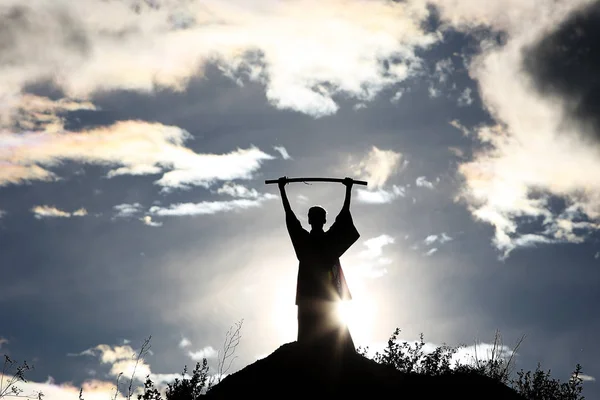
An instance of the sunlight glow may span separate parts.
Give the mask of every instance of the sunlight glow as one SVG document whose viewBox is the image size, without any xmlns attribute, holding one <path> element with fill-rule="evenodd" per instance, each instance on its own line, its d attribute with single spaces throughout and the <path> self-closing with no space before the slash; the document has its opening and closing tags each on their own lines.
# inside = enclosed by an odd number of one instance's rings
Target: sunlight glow
<svg viewBox="0 0 600 400">
<path fill-rule="evenodd" d="M 366 344 L 370 342 L 372 338 L 372 334 L 374 326 L 376 310 L 374 305 L 363 297 L 349 301 L 339 302 L 337 307 L 338 317 L 342 323 L 346 324 L 348 327 L 356 345 Z"/>
</svg>

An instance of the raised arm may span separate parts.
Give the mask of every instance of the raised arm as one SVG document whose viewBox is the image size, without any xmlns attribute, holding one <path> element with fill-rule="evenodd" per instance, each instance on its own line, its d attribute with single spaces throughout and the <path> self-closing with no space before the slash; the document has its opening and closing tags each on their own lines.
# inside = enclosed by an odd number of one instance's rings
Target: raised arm
<svg viewBox="0 0 600 400">
<path fill-rule="evenodd" d="M 292 210 L 285 190 L 285 186 L 288 182 L 287 181 L 287 177 L 282 177 L 278 179 L 278 186 L 280 190 L 281 197 L 283 205 L 286 215 L 293 215 L 293 211 Z"/>
<path fill-rule="evenodd" d="M 345 212 L 348 211 L 349 213 L 350 205 L 352 188 L 353 184 L 353 180 L 350 178 L 346 177 L 343 182 L 343 183 L 346 187 L 345 199 L 343 205 L 341 212 Z"/>
</svg>

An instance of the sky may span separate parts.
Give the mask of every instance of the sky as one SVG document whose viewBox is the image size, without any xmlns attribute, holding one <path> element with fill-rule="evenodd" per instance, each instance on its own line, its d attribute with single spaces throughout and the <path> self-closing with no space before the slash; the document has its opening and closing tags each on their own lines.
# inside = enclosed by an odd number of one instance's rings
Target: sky
<svg viewBox="0 0 600 400">
<path fill-rule="evenodd" d="M 361 237 L 341 260 L 353 299 L 347 311 L 355 344 L 380 350 L 397 326 L 402 338 L 413 341 L 423 332 L 428 343 L 488 347 L 498 329 L 508 352 L 523 334 L 525 338 L 516 355 L 517 368 L 534 369 L 538 363 L 564 381 L 578 362 L 583 365 L 585 397 L 598 398 L 600 302 L 600 129 L 598 88 L 600 2 L 587 0 L 499 0 L 492 3 L 472 0 L 252 0 L 77 0 L 0 0 L 0 352 L 35 365 L 24 391 L 42 390 L 48 399 L 76 399 L 81 386 L 87 399 L 103 399 L 113 392 L 117 375 L 132 376 L 132 355 L 151 334 L 151 349 L 136 371 L 135 380 L 149 375 L 162 384 L 205 356 L 214 368 L 229 326 L 244 320 L 232 373 L 296 339 L 295 285 L 298 267 L 285 225 L 277 187 L 263 182 L 280 177 L 351 177 L 369 182 L 353 189 L 351 212 Z M 332 183 L 296 184 L 286 186 L 294 211 L 306 228 L 308 207 L 322 204 L 332 222 L 343 203 L 344 186 Z"/>
</svg>

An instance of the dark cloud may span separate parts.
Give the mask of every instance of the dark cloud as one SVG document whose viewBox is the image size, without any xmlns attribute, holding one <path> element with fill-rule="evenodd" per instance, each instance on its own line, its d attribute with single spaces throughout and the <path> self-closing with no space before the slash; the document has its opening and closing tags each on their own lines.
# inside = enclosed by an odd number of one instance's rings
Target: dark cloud
<svg viewBox="0 0 600 400">
<path fill-rule="evenodd" d="M 566 100 L 566 106 L 569 117 L 592 128 L 592 134 L 595 139 L 600 140 L 600 73 L 600 40 L 600 2 L 596 2 L 587 7 L 576 11 L 570 15 L 551 33 L 533 46 L 525 49 L 524 64 L 527 71 L 531 74 L 538 89 L 543 95 L 556 95 Z"/>
</svg>

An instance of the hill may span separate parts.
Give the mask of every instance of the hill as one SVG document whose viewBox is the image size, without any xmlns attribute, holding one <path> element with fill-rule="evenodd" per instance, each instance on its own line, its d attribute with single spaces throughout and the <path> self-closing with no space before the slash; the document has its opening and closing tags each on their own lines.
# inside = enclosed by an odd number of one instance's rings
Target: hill
<svg viewBox="0 0 600 400">
<path fill-rule="evenodd" d="M 500 400 L 521 400 L 525 399 L 512 389 L 490 378 L 473 373 L 453 373 L 435 376 L 400 372 L 392 367 L 379 364 L 357 353 L 335 353 L 323 347 L 301 345 L 295 342 L 283 345 L 270 355 L 225 378 L 207 393 L 208 398 L 219 399 L 229 399 L 256 393 L 262 398 L 279 397 L 279 398 L 332 395 L 338 398 L 342 396 L 376 398 L 392 395 L 403 398 L 428 399 L 459 398 L 463 400 L 475 399 Z"/>
</svg>

